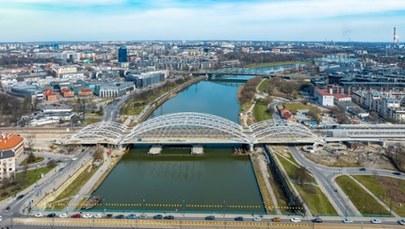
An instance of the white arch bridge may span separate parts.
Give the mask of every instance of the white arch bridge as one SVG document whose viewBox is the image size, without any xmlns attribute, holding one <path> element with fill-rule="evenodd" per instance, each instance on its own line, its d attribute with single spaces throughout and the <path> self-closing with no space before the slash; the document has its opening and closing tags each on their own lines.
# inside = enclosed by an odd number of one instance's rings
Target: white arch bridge
<svg viewBox="0 0 405 229">
<path fill-rule="evenodd" d="M 247 144 L 251 145 L 262 143 L 312 143 L 319 140 L 319 137 L 306 127 L 298 123 L 275 123 L 271 121 L 263 121 L 252 125 L 246 128 L 230 120 L 210 114 L 186 112 L 169 114 L 150 119 L 131 128 L 121 124 L 112 122 L 102 122 L 89 125 L 79 131 L 66 139 L 65 144 L 103 144 L 118 145 L 141 144 L 205 144 L 218 143 Z"/>
</svg>

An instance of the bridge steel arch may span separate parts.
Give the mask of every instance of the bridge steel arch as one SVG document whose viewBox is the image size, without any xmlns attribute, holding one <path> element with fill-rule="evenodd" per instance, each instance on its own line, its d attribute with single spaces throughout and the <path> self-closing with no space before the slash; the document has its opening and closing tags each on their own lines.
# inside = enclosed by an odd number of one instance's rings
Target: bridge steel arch
<svg viewBox="0 0 405 229">
<path fill-rule="evenodd" d="M 252 124 L 249 128 L 252 134 L 252 139 L 257 143 L 265 140 L 266 139 L 271 138 L 280 140 L 280 142 L 287 141 L 290 139 L 317 139 L 320 137 L 315 134 L 308 128 L 300 123 L 286 122 L 276 123 L 269 120 L 264 121 Z"/>
<path fill-rule="evenodd" d="M 182 139 L 203 138 L 209 141 L 214 139 L 225 140 L 229 143 L 249 143 L 249 137 L 244 134 L 242 127 L 236 123 L 230 120 L 210 114 L 187 112 L 182 113 L 176 113 L 164 115 L 148 120 L 134 127 L 122 142 L 122 144 L 138 143 L 140 139 L 177 139 L 175 138 Z"/>
<path fill-rule="evenodd" d="M 285 122 L 281 123 L 275 123 L 271 121 L 264 121 L 253 124 L 246 128 L 230 120 L 211 114 L 188 112 L 182 113 L 175 113 L 164 115 L 151 119 L 139 124 L 131 129 L 124 125 L 113 122 L 102 122 L 89 125 L 85 127 L 65 140 L 65 144 L 109 144 L 114 145 L 146 143 L 153 144 L 188 143 L 192 144 L 211 143 L 230 143 L 247 144 L 251 145 L 261 143 L 280 143 L 303 142 L 313 142 L 319 140 L 319 137 L 302 124 Z"/>
<path fill-rule="evenodd" d="M 128 131 L 128 127 L 119 123 L 113 122 L 102 122 L 100 123 L 95 123 L 87 126 L 82 129 L 77 133 L 73 135 L 68 139 L 66 143 L 71 144 L 75 144 L 75 143 L 79 144 L 84 142 L 88 144 L 113 144 L 118 145 L 122 139 Z"/>
</svg>

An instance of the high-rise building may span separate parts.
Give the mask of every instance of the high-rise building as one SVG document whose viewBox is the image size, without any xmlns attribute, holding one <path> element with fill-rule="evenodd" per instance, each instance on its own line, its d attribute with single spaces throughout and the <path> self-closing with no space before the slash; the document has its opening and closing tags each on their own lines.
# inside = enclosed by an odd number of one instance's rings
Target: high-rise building
<svg viewBox="0 0 405 229">
<path fill-rule="evenodd" d="M 122 63 L 123 62 L 128 62 L 127 53 L 127 48 L 125 46 L 121 46 L 118 50 L 118 62 Z"/>
</svg>

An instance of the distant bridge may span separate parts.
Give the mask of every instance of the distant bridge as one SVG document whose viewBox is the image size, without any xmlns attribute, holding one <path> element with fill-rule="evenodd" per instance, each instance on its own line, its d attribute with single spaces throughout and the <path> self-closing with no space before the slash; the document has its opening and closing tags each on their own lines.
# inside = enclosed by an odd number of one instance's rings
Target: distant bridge
<svg viewBox="0 0 405 229">
<path fill-rule="evenodd" d="M 210 77 L 214 77 L 226 75 L 235 75 L 256 76 L 269 77 L 274 73 L 286 70 L 295 68 L 297 65 L 293 64 L 292 65 L 274 66 L 275 67 L 263 68 L 224 68 L 216 70 L 209 70 L 193 73 L 194 74 L 207 75 Z"/>
</svg>

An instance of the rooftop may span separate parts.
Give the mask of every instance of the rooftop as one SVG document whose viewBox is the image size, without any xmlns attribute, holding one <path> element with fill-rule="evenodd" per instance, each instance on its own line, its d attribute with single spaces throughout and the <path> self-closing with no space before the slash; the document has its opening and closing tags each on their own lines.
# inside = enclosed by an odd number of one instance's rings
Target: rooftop
<svg viewBox="0 0 405 229">
<path fill-rule="evenodd" d="M 3 133 L 1 134 L 0 135 L 0 151 L 3 150 L 8 150 L 13 148 L 20 144 L 23 140 L 23 139 L 20 135 Z"/>
</svg>

